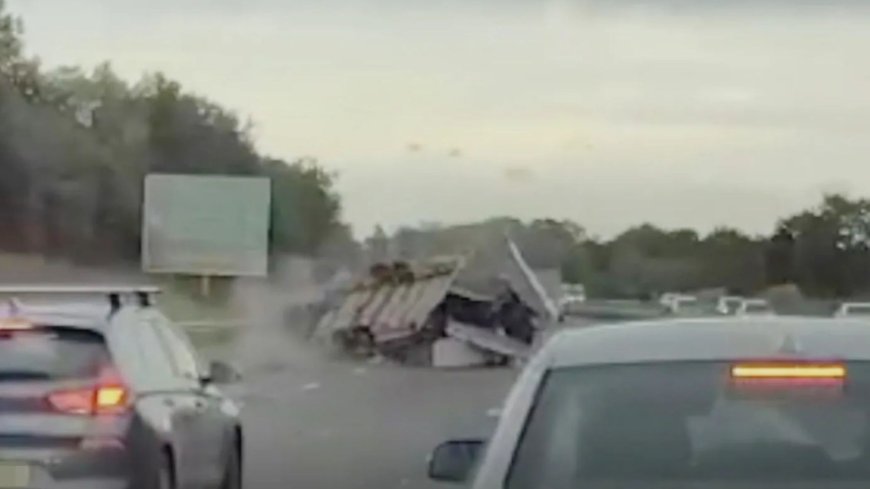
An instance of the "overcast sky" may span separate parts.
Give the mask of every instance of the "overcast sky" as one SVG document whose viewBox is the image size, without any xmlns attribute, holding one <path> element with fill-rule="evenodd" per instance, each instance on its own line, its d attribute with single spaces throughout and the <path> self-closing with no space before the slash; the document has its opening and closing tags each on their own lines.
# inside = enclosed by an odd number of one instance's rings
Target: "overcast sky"
<svg viewBox="0 0 870 489">
<path fill-rule="evenodd" d="M 265 152 L 288 159 L 311 154 L 339 173 L 346 216 L 359 236 L 368 234 L 377 222 L 390 228 L 423 221 L 462 222 L 496 215 L 568 217 L 605 236 L 642 221 L 705 230 L 726 224 L 754 232 L 768 232 L 777 218 L 815 202 L 825 190 L 870 196 L 870 14 L 861 1 L 627 0 L 8 0 L 9 6 L 26 20 L 28 49 L 48 65 L 79 64 L 91 66 L 108 59 L 127 78 L 158 69 L 255 121 L 258 146 Z"/>
</svg>

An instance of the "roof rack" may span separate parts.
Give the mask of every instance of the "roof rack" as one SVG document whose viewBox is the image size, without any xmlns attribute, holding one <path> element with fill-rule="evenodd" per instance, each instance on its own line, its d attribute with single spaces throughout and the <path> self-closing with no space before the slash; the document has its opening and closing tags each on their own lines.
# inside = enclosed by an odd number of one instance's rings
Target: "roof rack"
<svg viewBox="0 0 870 489">
<path fill-rule="evenodd" d="M 152 296 L 161 292 L 159 287 L 148 285 L 119 285 L 115 286 L 91 285 L 84 286 L 74 285 L 9 285 L 0 287 L 0 295 L 80 295 L 84 294 L 91 295 L 106 295 L 113 313 L 122 307 L 121 296 L 134 296 L 138 304 L 143 307 L 150 307 L 152 303 Z M 12 301 L 17 301 L 17 297 L 13 297 Z"/>
</svg>

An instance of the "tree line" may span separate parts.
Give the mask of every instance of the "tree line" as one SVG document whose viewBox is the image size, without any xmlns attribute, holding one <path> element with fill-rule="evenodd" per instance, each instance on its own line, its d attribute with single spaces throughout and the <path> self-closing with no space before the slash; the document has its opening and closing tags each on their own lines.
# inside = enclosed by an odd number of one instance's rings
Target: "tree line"
<svg viewBox="0 0 870 489">
<path fill-rule="evenodd" d="M 216 103 L 183 88 L 181 84 L 160 73 L 148 74 L 134 84 L 121 79 L 107 63 L 89 71 L 73 66 L 47 70 L 24 52 L 21 21 L 8 13 L 0 0 L 0 217 L 0 251 L 34 253 L 86 261 L 139 260 L 143 181 L 150 172 L 260 176 L 270 177 L 273 188 L 270 243 L 273 252 L 314 253 L 336 240 L 345 244 L 352 241 L 347 227 L 340 220 L 341 203 L 333 187 L 333 176 L 310 157 L 290 162 L 261 155 L 253 145 L 250 124 Z"/>
<path fill-rule="evenodd" d="M 637 297 L 649 296 L 668 291 L 685 291 L 709 288 L 723 288 L 734 294 L 752 294 L 774 286 L 793 283 L 805 294 L 817 297 L 860 297 L 870 294 L 870 201 L 832 194 L 824 196 L 819 204 L 778 221 L 771 233 L 765 236 L 750 236 L 735 229 L 721 228 L 703 236 L 691 229 L 663 230 L 648 224 L 634 227 L 609 240 L 585 239 L 568 243 L 561 257 L 562 274 L 569 282 L 584 283 L 591 294 L 600 296 Z"/>
<path fill-rule="evenodd" d="M 795 284 L 806 294 L 818 297 L 852 297 L 870 295 L 870 200 L 849 198 L 842 195 L 826 195 L 818 205 L 781 219 L 769 235 L 752 236 L 733 228 L 718 228 L 704 236 L 692 229 L 665 230 L 650 224 L 635 226 L 610 239 L 590 237 L 581 225 L 569 220 L 541 219 L 525 222 L 509 217 L 491 219 L 481 223 L 458 226 L 427 225 L 415 228 L 405 227 L 388 237 L 381 231 L 367 241 L 367 248 L 381 259 L 385 257 L 414 258 L 449 253 L 463 253 L 487 247 L 496 240 L 508 235 L 516 242 L 531 266 L 540 269 L 560 268 L 564 282 L 584 284 L 590 297 L 646 298 L 673 291 L 696 291 L 700 289 L 724 289 L 733 294 L 751 295 L 776 285 Z"/>
</svg>

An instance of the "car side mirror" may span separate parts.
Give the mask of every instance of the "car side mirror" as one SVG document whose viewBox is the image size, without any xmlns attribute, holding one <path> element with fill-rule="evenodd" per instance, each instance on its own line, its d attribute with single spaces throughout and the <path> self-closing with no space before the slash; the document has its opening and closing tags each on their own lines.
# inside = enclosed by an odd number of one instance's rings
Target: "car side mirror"
<svg viewBox="0 0 870 489">
<path fill-rule="evenodd" d="M 438 481 L 458 483 L 465 482 L 469 477 L 483 451 L 484 442 L 480 440 L 454 440 L 439 445 L 434 451 L 429 461 L 428 475 L 430 479 Z"/>
<path fill-rule="evenodd" d="M 217 384 L 232 384 L 240 381 L 242 377 L 239 371 L 233 366 L 225 362 L 219 361 L 212 361 L 209 366 L 209 371 L 207 377 L 203 380 L 208 383 Z"/>
</svg>

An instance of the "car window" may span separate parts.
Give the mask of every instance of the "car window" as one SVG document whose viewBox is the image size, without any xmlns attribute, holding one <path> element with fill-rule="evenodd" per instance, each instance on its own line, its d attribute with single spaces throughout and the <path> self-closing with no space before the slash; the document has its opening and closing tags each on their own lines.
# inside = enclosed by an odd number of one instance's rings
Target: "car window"
<svg viewBox="0 0 870 489">
<path fill-rule="evenodd" d="M 666 364 L 560 369 L 550 374 L 544 383 L 516 453 L 508 481 L 509 489 L 596 487 L 594 483 L 637 481 L 669 481 L 730 482 L 736 487 L 756 487 L 759 482 L 807 480 L 870 482 L 870 363 L 849 364 L 845 384 L 739 386 L 729 380 L 727 363 L 677 363 Z"/>
<path fill-rule="evenodd" d="M 27 380 L 59 380 L 75 378 L 88 378 L 96 375 L 101 367 L 108 361 L 108 353 L 103 337 L 97 333 L 78 329 L 59 327 L 38 327 L 30 330 L 0 331 L 0 382 L 8 380 L 18 381 Z"/>
</svg>

